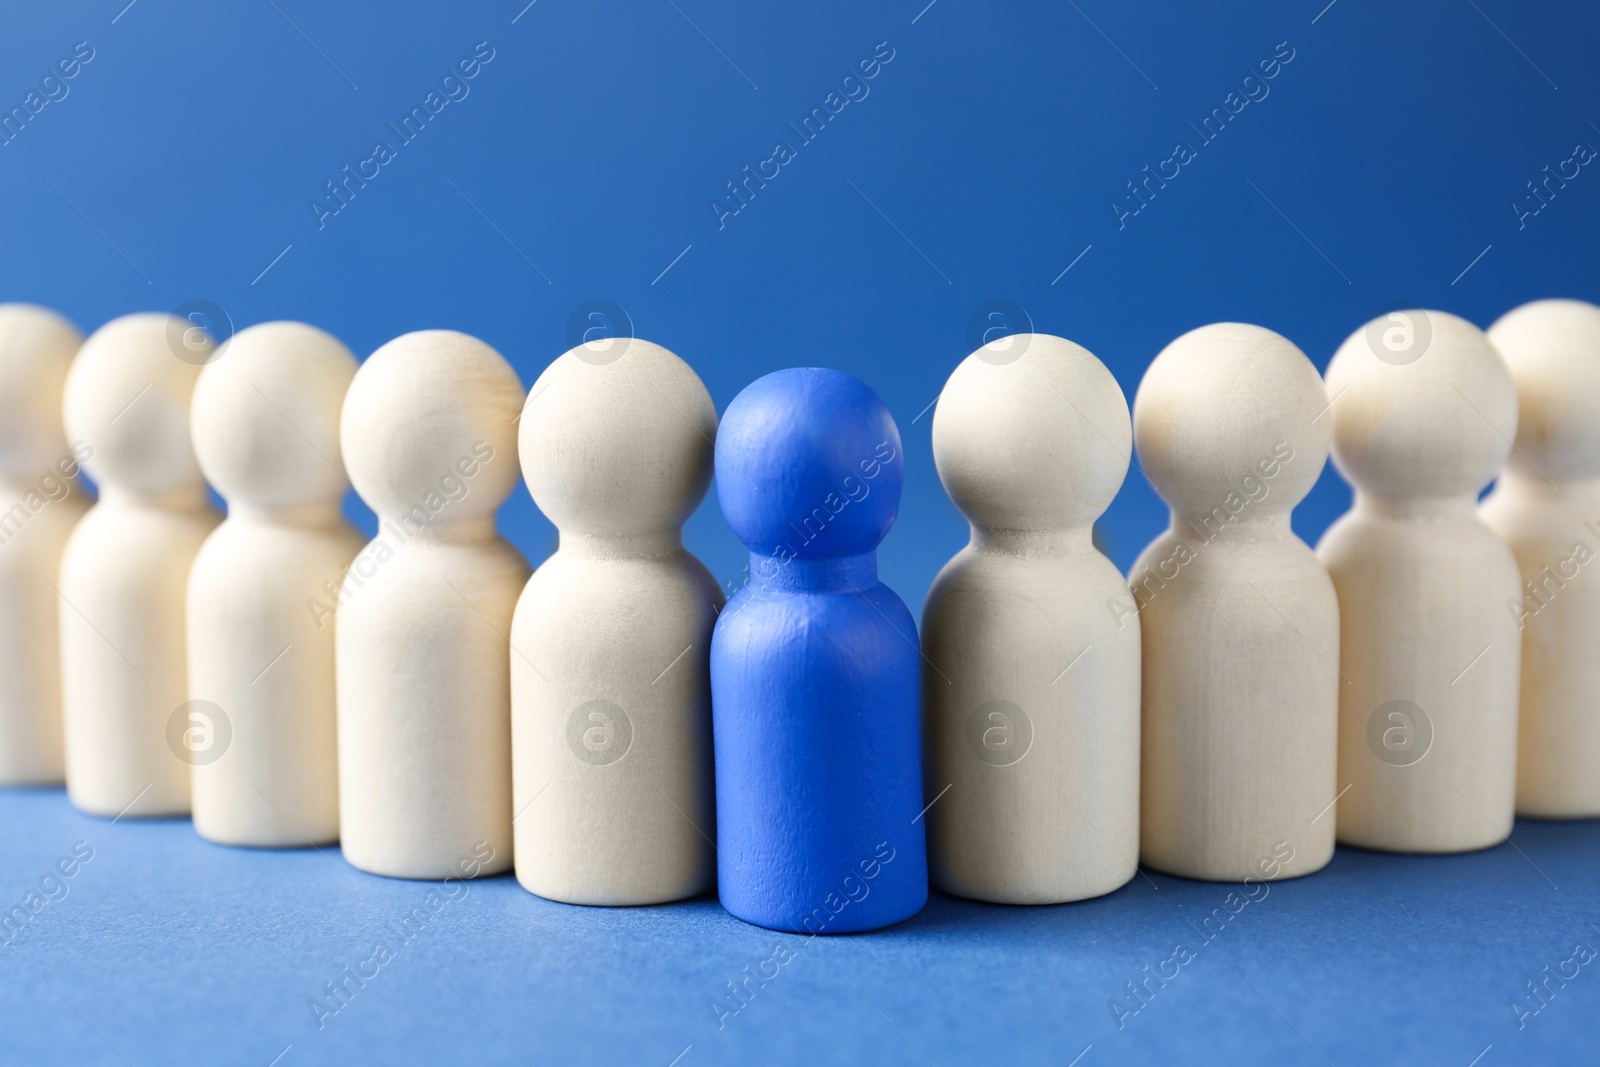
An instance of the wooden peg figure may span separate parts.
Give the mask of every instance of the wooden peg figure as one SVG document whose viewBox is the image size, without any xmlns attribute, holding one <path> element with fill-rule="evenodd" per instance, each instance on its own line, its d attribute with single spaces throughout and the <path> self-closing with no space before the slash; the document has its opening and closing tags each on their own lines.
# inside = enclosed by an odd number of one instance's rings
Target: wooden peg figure
<svg viewBox="0 0 1600 1067">
<path fill-rule="evenodd" d="M 275 848 L 330 843 L 338 839 L 337 726 L 335 706 L 334 615 L 325 609 L 323 582 L 336 584 L 365 541 L 342 516 L 341 501 L 349 484 L 340 461 L 339 418 L 346 391 L 357 370 L 356 358 L 333 337 L 304 323 L 276 322 L 247 327 L 227 342 L 223 356 L 202 370 L 192 403 L 191 420 L 196 456 L 208 480 L 228 502 L 228 516 L 202 546 L 189 578 L 187 618 L 190 714 L 200 743 L 187 746 L 192 768 L 194 825 L 201 837 L 227 844 Z"/>
<path fill-rule="evenodd" d="M 1511 550 L 1477 517 L 1477 495 L 1503 465 L 1517 431 L 1517 395 L 1509 371 L 1481 330 L 1459 317 L 1436 311 L 1394 311 L 1356 331 L 1338 350 L 1326 371 L 1336 464 L 1355 490 L 1354 505 L 1325 534 L 1318 548 L 1338 591 L 1343 628 L 1339 755 L 1338 837 L 1345 844 L 1403 852 L 1456 852 L 1488 847 L 1507 837 L 1513 822 L 1521 636 L 1506 603 L 1521 597 L 1521 580 Z"/>
<path fill-rule="evenodd" d="M 1578 300 L 1541 300 L 1513 310 L 1491 326 L 1487 337 L 1507 362 L 1520 401 L 1516 438 L 1495 488 L 1480 510 L 1484 521 L 1507 541 L 1518 563 L 1522 581 L 1521 593 L 1503 605 L 1519 629 L 1522 642 L 1516 804 L 1518 814 L 1544 818 L 1593 818 L 1600 815 L 1600 639 L 1600 438 L 1600 308 Z"/>
<path fill-rule="evenodd" d="M 62 394 L 69 367 L 83 340 L 76 328 L 54 312 L 24 303 L 0 305 L 0 786 L 56 784 L 64 780 L 59 617 L 66 610 L 58 594 L 60 560 L 69 535 L 91 503 L 79 477 L 81 463 L 90 450 L 86 443 L 70 444 L 62 424 Z"/>
<path fill-rule="evenodd" d="M 1145 474 L 1172 509 L 1171 525 L 1140 557 L 1129 577 L 1143 627 L 1142 859 L 1155 869 L 1220 882 L 1296 877 L 1322 868 L 1333 854 L 1336 734 L 1339 693 L 1339 608 L 1329 576 L 1314 554 L 1290 529 L 1291 509 L 1310 491 L 1326 461 L 1331 430 L 1323 384 L 1305 354 L 1288 340 L 1259 326 L 1223 322 L 1193 330 L 1166 346 L 1147 371 L 1134 401 L 1134 435 Z"/>
<path fill-rule="evenodd" d="M 495 511 L 516 485 L 515 434 L 523 393 L 515 372 L 493 347 L 459 332 L 437 330 L 408 333 L 382 346 L 360 366 L 345 398 L 340 427 L 345 466 L 355 489 L 379 516 L 379 531 L 343 576 L 337 609 L 336 644 L 341 842 L 347 860 L 365 871 L 397 877 L 437 879 L 504 872 L 512 867 L 509 636 L 515 602 L 531 571 L 519 553 L 495 531 Z"/>
<path fill-rule="evenodd" d="M 712 626 L 724 599 L 711 574 L 682 547 L 681 526 L 709 488 L 717 417 L 709 395 L 691 368 L 667 349 L 638 338 L 618 337 L 585 342 L 557 359 L 534 384 L 518 430 L 522 469 L 535 502 L 560 530 L 559 549 L 535 571 L 518 603 L 512 629 L 512 688 L 516 874 L 524 888 L 553 900 L 590 905 L 646 905 L 698 895 L 713 885 L 715 820 L 708 664 Z"/>
<path fill-rule="evenodd" d="M 925 796 L 941 798 L 927 812 L 932 881 L 947 892 L 998 903 L 1047 905 L 1109 893 L 1133 877 L 1139 851 L 1140 627 L 1123 575 L 1092 545 L 1091 526 L 1112 500 L 1126 475 L 1132 441 L 1127 403 L 1113 376 L 1088 350 L 1057 336 L 1024 334 L 1005 337 L 976 350 L 954 371 L 940 396 L 931 429 L 934 455 L 945 490 L 971 522 L 971 542 L 939 573 L 924 607 Z"/>
<path fill-rule="evenodd" d="M 715 463 L 718 500 L 731 527 L 750 551 L 750 582 L 735 594 L 717 620 L 710 653 L 715 753 L 719 892 L 725 909 L 747 922 L 785 931 L 833 934 L 875 929 L 907 919 L 922 908 L 928 893 L 922 808 L 919 679 L 921 663 L 914 621 L 901 600 L 878 580 L 876 550 L 896 517 L 904 477 L 898 429 L 883 402 L 860 380 L 838 371 L 797 367 L 766 375 L 744 389 L 727 408 L 719 433 Z"/>
<path fill-rule="evenodd" d="M 181 815 L 190 812 L 190 766 L 183 755 L 182 736 L 188 728 L 185 603 L 190 564 L 220 518 L 209 502 L 191 444 L 188 406 L 202 365 L 212 355 L 211 342 L 183 320 L 160 314 L 134 314 L 111 321 L 88 338 L 68 372 L 62 406 L 68 439 L 85 443 L 84 468 L 99 488 L 99 499 L 73 530 L 60 569 L 62 685 L 68 793 L 74 804 L 88 813 L 112 817 Z"/>
</svg>

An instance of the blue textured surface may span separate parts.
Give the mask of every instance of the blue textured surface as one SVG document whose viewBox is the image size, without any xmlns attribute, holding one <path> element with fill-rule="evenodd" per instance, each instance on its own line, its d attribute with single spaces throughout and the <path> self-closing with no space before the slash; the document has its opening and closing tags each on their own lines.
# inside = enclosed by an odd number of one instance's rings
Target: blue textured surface
<svg viewBox="0 0 1600 1067">
<path fill-rule="evenodd" d="M 155 1064 L 304 1064 L 407 1062 L 501 1064 L 616 1063 L 687 1067 L 712 1064 L 1047 1065 L 1110 1063 L 1426 1064 L 1477 1065 L 1595 1063 L 1600 1013 L 1600 960 L 1581 968 L 1520 1031 L 1510 1004 L 1570 956 L 1576 943 L 1600 945 L 1600 823 L 1520 823 L 1510 843 L 1482 853 L 1431 859 L 1342 850 L 1320 875 L 1272 887 L 1203 942 L 1196 928 L 1238 888 L 1150 874 L 1095 902 L 1039 908 L 990 907 L 936 895 L 916 918 L 885 931 L 842 938 L 777 934 L 732 919 L 710 898 L 647 909 L 591 909 L 543 902 L 504 877 L 473 883 L 402 944 L 393 930 L 435 886 L 362 875 L 333 853 L 232 850 L 200 841 L 186 821 L 108 822 L 75 813 L 58 790 L 0 793 L 0 885 L 9 908 L 81 840 L 95 855 L 0 953 L 0 1061 L 16 1063 Z M 394 957 L 319 1026 L 307 1002 L 367 958 L 379 938 L 395 942 Z M 1109 1002 L 1171 956 L 1176 942 L 1192 945 L 1196 956 L 1119 1028 Z M 781 944 L 793 956 L 733 1014 L 725 985 L 757 972 Z"/>
<path fill-rule="evenodd" d="M 842 372 L 813 367 L 788 369 L 763 376 L 736 396 L 720 423 L 715 459 L 718 496 L 731 528 L 751 552 L 749 581 L 729 601 L 717 620 L 709 652 L 715 747 L 719 893 L 725 908 L 742 919 L 776 929 L 834 934 L 876 929 L 905 919 L 922 908 L 928 889 L 921 781 L 920 656 L 916 626 L 903 602 L 877 578 L 876 548 L 896 519 L 903 480 L 903 449 L 897 426 L 881 399 L 864 383 Z"/>
</svg>

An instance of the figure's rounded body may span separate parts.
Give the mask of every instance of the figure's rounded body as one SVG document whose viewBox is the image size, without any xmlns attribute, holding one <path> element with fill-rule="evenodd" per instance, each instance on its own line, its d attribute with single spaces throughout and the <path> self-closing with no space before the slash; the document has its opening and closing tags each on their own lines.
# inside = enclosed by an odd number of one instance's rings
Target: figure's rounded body
<svg viewBox="0 0 1600 1067">
<path fill-rule="evenodd" d="M 1121 574 L 1091 543 L 1087 529 L 1039 559 L 968 546 L 946 564 L 930 590 L 924 611 L 924 653 L 940 670 L 924 667 L 928 769 L 924 787 L 927 798 L 950 786 L 928 814 L 930 866 L 933 883 L 949 893 L 998 903 L 1043 905 L 1107 894 L 1134 877 L 1139 850 L 1140 622 Z"/>
<path fill-rule="evenodd" d="M 1517 740 L 1516 811 L 1539 819 L 1595 818 L 1600 811 L 1600 655 L 1595 655 L 1595 639 L 1600 633 L 1600 522 L 1600 483 L 1564 483 L 1560 492 L 1506 474 L 1481 507 L 1481 519 L 1507 543 L 1515 558 L 1523 583 L 1502 606 L 1523 641 Z"/>
<path fill-rule="evenodd" d="M 60 647 L 62 618 L 72 610 L 61 603 L 59 592 L 61 562 L 71 533 L 91 506 L 86 493 L 78 488 L 42 506 L 0 546 L 0 603 L 7 606 L 0 614 L 0 704 L 0 786 L 59 784 L 65 776 L 62 712 Z M 13 483 L 0 490 L 16 506 L 27 508 L 28 493 L 37 493 L 37 486 Z M 69 469 L 75 470 L 78 462 L 69 455 Z M 66 475 L 54 483 L 65 486 Z"/>
<path fill-rule="evenodd" d="M 61 613 L 68 791 L 74 805 L 91 814 L 113 817 L 187 815 L 190 811 L 190 766 L 168 745 L 169 718 L 187 702 L 185 592 L 191 564 L 219 518 L 198 490 L 186 500 L 155 505 L 121 495 L 105 485 L 98 502 L 75 528 L 63 556 L 60 580 L 62 598 L 73 607 Z"/>
<path fill-rule="evenodd" d="M 512 660 L 514 762 L 517 780 L 517 875 L 524 888 L 550 899 L 592 905 L 644 905 L 686 898 L 710 889 L 715 875 L 715 832 L 708 681 L 701 660 L 707 651 L 720 591 L 700 562 L 681 550 L 659 559 L 589 560 L 567 553 L 552 557 L 536 571 L 519 603 L 511 643 L 537 660 Z M 609 686 L 539 677 L 535 663 L 587 666 L 583 674 L 610 676 Z"/>
<path fill-rule="evenodd" d="M 1145 648 L 1142 859 L 1153 868 L 1186 876 L 1219 881 L 1297 877 L 1325 867 L 1334 851 L 1335 753 L 1337 749 L 1337 658 L 1340 645 L 1339 606 L 1327 573 L 1310 548 L 1293 535 L 1284 514 L 1279 521 L 1241 527 L 1206 543 L 1184 519 L 1155 540 L 1134 564 L 1133 574 L 1172 572 L 1176 579 L 1163 589 L 1136 583 Z"/>
<path fill-rule="evenodd" d="M 1339 749 L 1341 784 L 1352 783 L 1337 805 L 1339 841 L 1361 847 L 1404 852 L 1458 852 L 1499 844 L 1511 831 L 1515 785 L 1517 670 L 1506 668 L 1506 650 L 1515 651 L 1519 636 L 1505 604 L 1520 595 L 1516 564 L 1507 546 L 1478 520 L 1469 497 L 1424 516 L 1368 497 L 1328 528 L 1317 549 L 1334 580 L 1345 621 L 1341 641 L 1348 685 L 1342 686 Z M 1418 670 L 1418 643 L 1440 650 Z"/>
<path fill-rule="evenodd" d="M 431 879 L 462 876 L 461 864 L 485 841 L 492 851 L 479 874 L 497 874 L 512 867 L 508 649 L 506 643 L 518 591 L 530 573 L 524 558 L 486 524 L 462 540 L 414 540 L 398 546 L 387 529 L 361 553 L 357 565 L 372 571 L 359 587 L 347 591 L 337 615 L 338 697 L 342 851 L 360 869 L 393 877 Z"/>
<path fill-rule="evenodd" d="M 334 617 L 307 608 L 324 600 L 323 582 L 336 581 L 364 543 L 333 505 L 313 522 L 242 521 L 231 515 L 207 539 L 191 569 L 188 611 L 190 699 L 214 702 L 228 716 L 228 749 L 216 762 L 196 762 L 192 771 L 194 824 L 200 836 L 219 843 L 264 847 L 294 847 L 338 841 L 337 730 L 334 693 Z"/>
<path fill-rule="evenodd" d="M 716 756 L 720 896 L 726 910 L 750 923 L 800 933 L 842 933 L 877 929 L 919 912 L 927 897 L 926 853 L 920 814 L 922 791 L 918 759 L 920 662 L 913 618 L 897 596 L 878 581 L 872 559 L 779 560 L 752 558 L 752 581 L 732 597 L 717 622 L 711 658 Z M 765 568 L 775 573 L 770 580 L 756 575 Z"/>
<path fill-rule="evenodd" d="M 535 384 L 521 421 L 519 449 L 530 492 L 561 532 L 559 547 L 534 573 L 518 601 L 511 636 L 513 766 L 517 879 L 526 889 L 551 899 L 589 905 L 647 905 L 695 896 L 714 882 L 716 826 L 708 664 L 712 627 L 723 598 L 708 570 L 681 546 L 681 525 L 709 487 L 716 419 L 710 396 L 688 365 L 663 347 L 632 337 L 581 344 L 555 361 Z"/>
</svg>

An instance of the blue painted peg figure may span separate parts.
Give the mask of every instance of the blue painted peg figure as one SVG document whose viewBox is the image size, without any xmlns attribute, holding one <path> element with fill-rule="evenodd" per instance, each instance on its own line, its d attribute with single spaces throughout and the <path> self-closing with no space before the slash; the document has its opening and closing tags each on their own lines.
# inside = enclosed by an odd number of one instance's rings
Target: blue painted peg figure
<svg viewBox="0 0 1600 1067">
<path fill-rule="evenodd" d="M 751 553 L 749 583 L 733 596 L 715 624 L 711 653 L 720 897 L 730 914 L 759 926 L 804 933 L 848 933 L 887 927 L 917 913 L 927 900 L 927 877 L 921 780 L 920 655 L 914 620 L 899 597 L 878 580 L 876 550 L 896 518 L 904 476 L 899 430 L 881 399 L 859 379 L 831 369 L 793 368 L 766 375 L 743 390 L 727 409 L 718 434 L 714 467 L 723 515 Z"/>
</svg>

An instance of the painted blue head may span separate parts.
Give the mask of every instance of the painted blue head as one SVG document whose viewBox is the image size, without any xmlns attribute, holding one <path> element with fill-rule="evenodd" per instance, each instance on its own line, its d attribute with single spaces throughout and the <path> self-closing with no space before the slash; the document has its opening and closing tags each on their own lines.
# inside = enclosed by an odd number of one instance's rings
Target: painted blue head
<svg viewBox="0 0 1600 1067">
<path fill-rule="evenodd" d="M 715 459 L 716 485 L 723 514 L 738 537 L 754 553 L 820 558 L 860 555 L 875 549 L 895 522 L 904 479 L 901 438 L 886 405 L 864 382 L 840 371 L 820 368 L 793 368 L 770 373 L 747 386 L 727 408 L 718 430 Z"/>
</svg>

